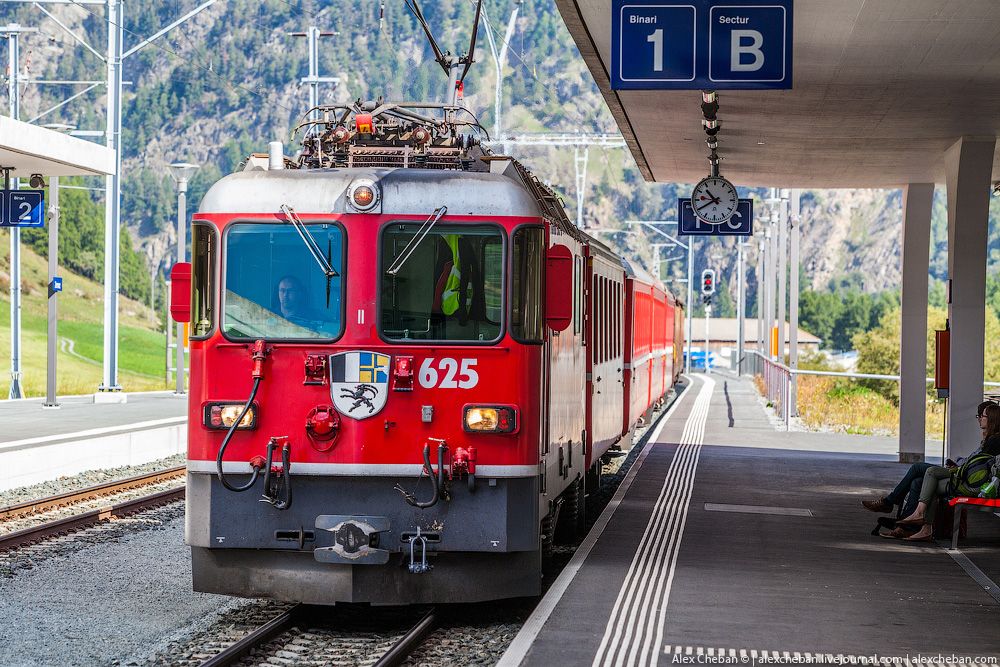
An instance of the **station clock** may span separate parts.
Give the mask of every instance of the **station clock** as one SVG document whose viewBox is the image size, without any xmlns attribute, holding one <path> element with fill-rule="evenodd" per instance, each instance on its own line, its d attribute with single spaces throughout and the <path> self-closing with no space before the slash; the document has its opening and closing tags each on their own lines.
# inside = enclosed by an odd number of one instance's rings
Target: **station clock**
<svg viewBox="0 0 1000 667">
<path fill-rule="evenodd" d="M 710 176 L 701 180 L 693 189 L 691 199 L 692 208 L 696 216 L 701 220 L 710 224 L 721 224 L 726 222 L 733 216 L 737 209 L 739 200 L 735 186 L 722 176 Z"/>
</svg>

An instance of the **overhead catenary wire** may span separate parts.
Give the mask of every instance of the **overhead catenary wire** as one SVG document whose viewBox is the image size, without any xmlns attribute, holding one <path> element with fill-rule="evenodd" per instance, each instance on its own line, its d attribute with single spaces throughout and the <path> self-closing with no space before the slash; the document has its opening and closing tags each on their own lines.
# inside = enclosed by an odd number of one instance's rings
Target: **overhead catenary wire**
<svg viewBox="0 0 1000 667">
<path fill-rule="evenodd" d="M 230 80 L 217 72 L 213 68 L 197 62 L 157 42 L 150 42 L 148 45 L 176 59 L 187 63 L 209 74 L 219 81 L 233 89 L 254 95 L 256 97 L 267 97 L 269 103 L 286 111 L 291 112 L 295 110 L 275 100 L 273 95 L 268 95 Z M 112 21 L 107 17 L 93 11 L 86 5 L 74 0 L 67 0 L 72 4 L 83 9 L 94 17 L 122 30 L 129 35 L 145 41 L 147 37 Z"/>
</svg>

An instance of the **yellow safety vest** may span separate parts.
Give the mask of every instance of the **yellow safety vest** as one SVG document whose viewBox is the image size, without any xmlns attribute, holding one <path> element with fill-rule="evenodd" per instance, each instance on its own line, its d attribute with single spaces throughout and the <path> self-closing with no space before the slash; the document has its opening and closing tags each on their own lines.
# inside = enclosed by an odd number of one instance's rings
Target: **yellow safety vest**
<svg viewBox="0 0 1000 667">
<path fill-rule="evenodd" d="M 459 239 L 458 235 L 450 234 L 442 237 L 452 251 L 452 267 L 444 287 L 441 300 L 441 309 L 444 314 L 449 316 L 453 314 L 458 310 L 460 303 L 461 272 L 460 268 L 459 245 Z"/>
</svg>

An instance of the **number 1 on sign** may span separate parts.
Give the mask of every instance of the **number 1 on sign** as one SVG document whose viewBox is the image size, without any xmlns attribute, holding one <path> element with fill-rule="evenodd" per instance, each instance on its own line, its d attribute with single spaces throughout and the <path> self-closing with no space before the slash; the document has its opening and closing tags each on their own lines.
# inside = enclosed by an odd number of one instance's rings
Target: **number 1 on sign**
<svg viewBox="0 0 1000 667">
<path fill-rule="evenodd" d="M 647 42 L 653 43 L 653 70 L 657 72 L 663 71 L 663 29 L 657 29 L 647 37 Z"/>
</svg>

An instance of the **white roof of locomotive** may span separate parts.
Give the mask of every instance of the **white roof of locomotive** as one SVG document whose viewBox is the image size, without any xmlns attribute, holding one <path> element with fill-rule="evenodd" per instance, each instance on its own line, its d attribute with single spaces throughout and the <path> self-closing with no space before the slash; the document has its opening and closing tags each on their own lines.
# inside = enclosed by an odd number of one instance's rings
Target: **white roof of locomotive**
<svg viewBox="0 0 1000 667">
<path fill-rule="evenodd" d="M 340 169 L 290 169 L 243 171 L 226 176 L 214 184 L 203 198 L 199 209 L 200 213 L 244 213 L 248 214 L 277 213 L 283 203 L 302 214 L 345 214 L 357 212 L 347 207 L 347 190 L 354 181 L 364 178 L 376 182 L 381 190 L 381 202 L 370 213 L 395 214 L 428 214 L 440 206 L 447 206 L 449 215 L 539 217 L 541 212 L 534 198 L 515 178 L 497 173 L 450 170 L 404 168 L 385 169 L 344 168 Z"/>
</svg>

